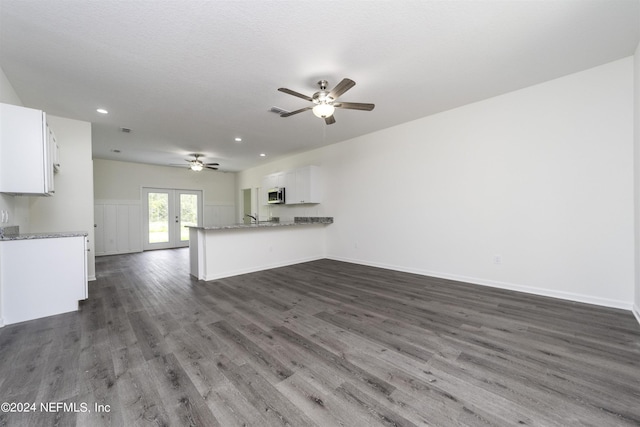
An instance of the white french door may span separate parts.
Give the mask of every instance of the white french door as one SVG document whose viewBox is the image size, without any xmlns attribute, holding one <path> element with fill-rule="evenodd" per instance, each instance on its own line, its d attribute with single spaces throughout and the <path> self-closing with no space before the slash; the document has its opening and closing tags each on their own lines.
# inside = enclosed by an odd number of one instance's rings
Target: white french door
<svg viewBox="0 0 640 427">
<path fill-rule="evenodd" d="M 144 235 L 143 250 L 175 248 L 189 246 L 189 230 L 186 226 L 202 226 L 202 190 L 186 190 L 155 188 L 143 188 L 144 212 Z"/>
</svg>

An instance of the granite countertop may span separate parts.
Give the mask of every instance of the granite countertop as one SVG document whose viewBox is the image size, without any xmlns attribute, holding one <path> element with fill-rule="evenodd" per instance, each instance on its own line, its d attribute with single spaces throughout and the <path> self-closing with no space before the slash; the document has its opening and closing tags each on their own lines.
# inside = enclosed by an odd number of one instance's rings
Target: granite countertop
<svg viewBox="0 0 640 427">
<path fill-rule="evenodd" d="M 8 227 L 0 228 L 0 241 L 30 240 L 35 239 L 41 239 L 54 238 L 69 237 L 88 236 L 88 233 L 83 231 L 69 232 L 52 232 L 30 233 L 19 233 L 17 227 Z"/>
<path fill-rule="evenodd" d="M 257 223 L 247 224 L 235 224 L 220 226 L 190 227 L 189 228 L 200 230 L 219 230 L 242 229 L 268 228 L 297 226 L 317 224 L 333 224 L 333 217 L 294 217 L 294 221 L 279 222 L 269 221 L 261 221 Z"/>
</svg>

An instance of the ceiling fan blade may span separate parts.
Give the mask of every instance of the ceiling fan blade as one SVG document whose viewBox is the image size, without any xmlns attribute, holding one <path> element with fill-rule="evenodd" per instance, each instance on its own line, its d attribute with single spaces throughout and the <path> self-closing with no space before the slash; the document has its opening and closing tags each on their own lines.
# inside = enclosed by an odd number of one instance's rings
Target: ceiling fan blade
<svg viewBox="0 0 640 427">
<path fill-rule="evenodd" d="M 336 99 L 357 84 L 354 81 L 347 78 L 344 78 L 339 84 L 330 91 L 329 96 L 335 100 Z"/>
<path fill-rule="evenodd" d="M 325 118 L 325 123 L 328 125 L 334 124 L 336 121 L 333 115 L 330 116 L 326 117 Z"/>
<path fill-rule="evenodd" d="M 313 106 L 308 106 L 310 107 L 307 107 L 297 110 L 291 112 L 283 113 L 279 116 L 283 117 L 287 117 L 309 110 L 313 108 Z"/>
<path fill-rule="evenodd" d="M 205 163 L 207 164 L 203 164 L 206 166 L 219 166 L 219 163 Z"/>
<path fill-rule="evenodd" d="M 334 103 L 333 106 L 337 108 L 352 109 L 358 110 L 369 111 L 373 110 L 376 104 L 364 103 L 338 102 L 340 103 Z"/>
<path fill-rule="evenodd" d="M 292 90 L 285 88 L 279 88 L 278 91 L 292 95 L 306 100 L 310 102 L 313 102 L 312 98 L 308 96 Z"/>
<path fill-rule="evenodd" d="M 210 166 L 205 166 L 206 169 L 217 170 L 218 170 L 218 167 Z"/>
</svg>

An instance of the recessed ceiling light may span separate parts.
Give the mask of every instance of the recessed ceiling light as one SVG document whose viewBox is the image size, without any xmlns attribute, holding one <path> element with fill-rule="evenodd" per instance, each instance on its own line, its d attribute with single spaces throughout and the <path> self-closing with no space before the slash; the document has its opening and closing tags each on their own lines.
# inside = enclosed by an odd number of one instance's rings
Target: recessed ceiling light
<svg viewBox="0 0 640 427">
<path fill-rule="evenodd" d="M 241 142 L 242 140 L 242 138 L 238 137 L 236 137 L 235 140 L 235 142 Z"/>
<path fill-rule="evenodd" d="M 265 157 L 267 155 L 265 153 L 261 153 L 260 155 L 261 157 Z"/>
<path fill-rule="evenodd" d="M 107 110 L 102 108 L 98 108 L 96 111 L 99 113 L 104 114 L 108 114 L 108 111 Z"/>
</svg>

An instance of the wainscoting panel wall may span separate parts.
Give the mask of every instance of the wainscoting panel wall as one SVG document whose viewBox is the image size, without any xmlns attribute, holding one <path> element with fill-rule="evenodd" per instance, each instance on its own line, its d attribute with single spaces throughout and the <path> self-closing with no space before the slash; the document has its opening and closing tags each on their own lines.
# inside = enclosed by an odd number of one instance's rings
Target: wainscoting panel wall
<svg viewBox="0 0 640 427">
<path fill-rule="evenodd" d="M 140 201 L 136 200 L 96 200 L 94 206 L 95 224 L 96 256 L 129 253 L 142 251 L 142 221 Z"/>
<path fill-rule="evenodd" d="M 143 227 L 141 202 L 137 200 L 95 200 L 94 205 L 95 227 L 95 246 L 96 256 L 120 254 L 138 252 L 142 252 Z M 203 225 L 208 226 L 215 226 L 231 224 L 235 222 L 235 205 L 204 204 Z"/>
</svg>

